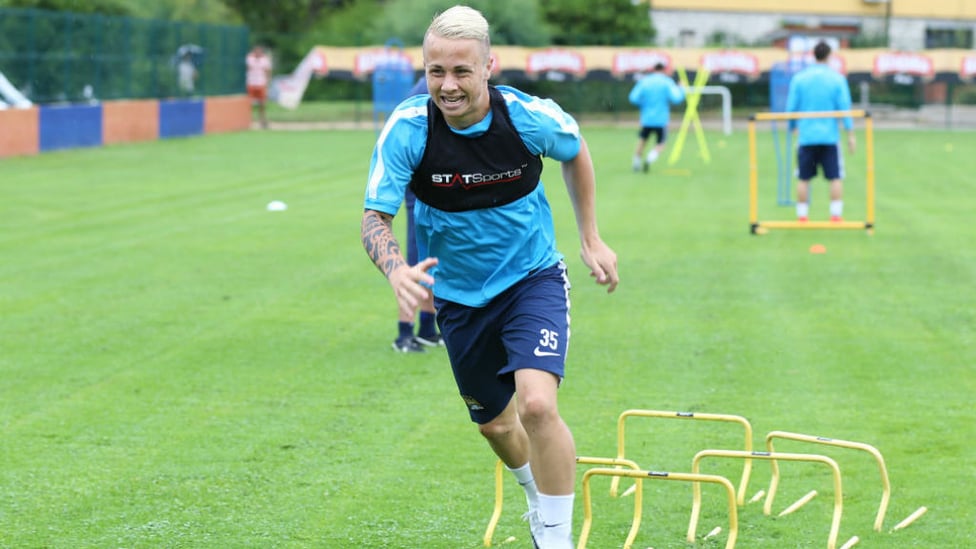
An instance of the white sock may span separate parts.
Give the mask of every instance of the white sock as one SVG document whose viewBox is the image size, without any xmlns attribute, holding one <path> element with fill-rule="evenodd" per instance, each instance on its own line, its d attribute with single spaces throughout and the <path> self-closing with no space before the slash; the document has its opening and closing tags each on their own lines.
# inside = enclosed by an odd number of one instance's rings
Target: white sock
<svg viewBox="0 0 976 549">
<path fill-rule="evenodd" d="M 797 217 L 808 217 L 809 213 L 809 203 L 801 202 L 796 202 L 796 213 Z"/>
<path fill-rule="evenodd" d="M 659 155 L 658 151 L 655 149 L 653 149 L 649 151 L 647 155 L 647 159 L 648 163 L 652 163 L 656 161 Z"/>
<path fill-rule="evenodd" d="M 832 200 L 829 205 L 830 215 L 833 216 L 843 216 L 843 200 Z"/>
<path fill-rule="evenodd" d="M 526 464 L 516 469 L 506 468 L 513 473 L 517 480 L 524 490 L 529 510 L 537 509 L 539 505 L 539 495 L 533 475 L 528 461 Z"/>
<path fill-rule="evenodd" d="M 573 507 L 575 494 L 555 496 L 539 493 L 539 509 L 546 528 L 545 540 L 572 540 L 572 529 Z"/>
</svg>

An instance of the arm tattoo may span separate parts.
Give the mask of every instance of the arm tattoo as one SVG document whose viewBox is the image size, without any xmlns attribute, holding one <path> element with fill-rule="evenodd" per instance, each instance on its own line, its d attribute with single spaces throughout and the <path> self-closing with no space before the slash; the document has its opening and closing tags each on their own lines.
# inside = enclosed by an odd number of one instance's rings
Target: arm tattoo
<svg viewBox="0 0 976 549">
<path fill-rule="evenodd" d="M 366 210 L 362 219 L 361 236 L 363 245 L 368 255 L 380 271 L 387 277 L 398 267 L 407 264 L 392 230 L 392 224 L 393 216 L 373 210 Z"/>
</svg>

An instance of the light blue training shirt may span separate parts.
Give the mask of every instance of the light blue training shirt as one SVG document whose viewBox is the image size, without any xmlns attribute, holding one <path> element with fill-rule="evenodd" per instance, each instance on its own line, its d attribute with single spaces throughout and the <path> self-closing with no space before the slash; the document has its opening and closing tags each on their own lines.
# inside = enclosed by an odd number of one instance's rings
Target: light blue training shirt
<svg viewBox="0 0 976 549">
<path fill-rule="evenodd" d="M 654 72 L 639 79 L 630 91 L 628 98 L 631 103 L 639 107 L 640 111 L 640 123 L 642 127 L 666 127 L 670 120 L 670 105 L 681 103 L 684 99 L 685 95 L 681 88 L 671 78 L 660 72 Z"/>
<path fill-rule="evenodd" d="M 449 213 L 430 206 L 417 199 L 414 210 L 419 257 L 437 257 L 440 263 L 429 272 L 436 279 L 432 290 L 438 298 L 473 307 L 480 307 L 534 271 L 554 265 L 563 257 L 556 247 L 552 213 L 541 183 L 528 195 L 502 206 Z M 392 112 L 378 139 L 371 158 L 364 207 L 392 215 L 398 211 L 415 169 L 419 166 L 426 148 L 428 130 L 427 93 L 406 99 Z M 562 162 L 570 161 L 578 155 L 581 147 L 581 137 L 577 122 L 553 101 L 532 96 L 509 86 L 497 86 L 505 100 L 512 123 L 530 152 Z M 463 130 L 451 130 L 464 136 L 479 137 L 491 126 L 491 111 L 485 119 Z"/>
<path fill-rule="evenodd" d="M 851 109 L 851 96 L 849 86 L 845 78 L 825 63 L 815 63 L 800 71 L 791 79 L 788 92 L 786 108 L 786 112 L 837 111 L 846 111 Z M 789 128 L 798 130 L 797 144 L 801 146 L 808 145 L 830 145 L 837 144 L 840 136 L 836 118 L 812 118 L 810 119 L 790 120 Z M 849 117 L 842 117 L 843 125 L 849 132 L 853 127 L 853 120 Z"/>
</svg>

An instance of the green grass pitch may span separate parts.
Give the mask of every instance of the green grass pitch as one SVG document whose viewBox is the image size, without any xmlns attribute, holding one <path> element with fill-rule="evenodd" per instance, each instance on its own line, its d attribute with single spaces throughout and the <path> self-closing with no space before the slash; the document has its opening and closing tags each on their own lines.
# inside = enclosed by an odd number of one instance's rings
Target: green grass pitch
<svg viewBox="0 0 976 549">
<path fill-rule="evenodd" d="M 391 352 L 396 310 L 390 291 L 361 248 L 358 224 L 374 131 L 243 132 L 0 160 L 0 548 L 303 547 L 478 548 L 492 508 L 494 457 L 468 421 L 443 351 L 408 357 Z M 758 449 L 768 431 L 784 430 L 868 443 L 883 452 L 893 489 L 883 533 L 870 530 L 882 494 L 877 466 L 862 453 L 780 441 L 776 450 L 824 453 L 841 463 L 845 507 L 838 543 L 858 535 L 864 548 L 964 547 L 972 543 L 973 437 L 976 432 L 976 230 L 973 223 L 976 132 L 876 130 L 877 231 L 774 231 L 762 236 L 749 235 L 747 132 L 707 134 L 713 162 L 703 165 L 691 137 L 673 174 L 660 163 L 647 175 L 629 171 L 635 128 L 587 127 L 586 134 L 598 171 L 598 216 L 603 237 L 619 254 L 621 284 L 612 296 L 592 282 L 579 259 L 574 220 L 556 164 L 548 163 L 544 178 L 572 279 L 572 351 L 559 403 L 582 455 L 612 457 L 616 451 L 616 418 L 628 408 L 739 414 L 751 420 Z M 820 495 L 791 516 L 765 517 L 758 502 L 740 509 L 740 548 L 824 547 L 833 497 L 829 472 L 815 465 L 785 463 L 774 514 L 814 488 Z M 636 419 L 628 425 L 627 455 L 649 470 L 687 471 L 697 449 L 742 447 L 741 431 L 729 425 Z M 645 483 L 644 522 L 635 548 L 724 547 L 726 532 L 691 545 L 685 542 L 692 488 L 679 483 Z M 594 482 L 595 519 L 590 548 L 620 547 L 627 533 L 631 501 L 610 499 L 606 478 Z M 760 218 L 792 219 L 793 211 L 775 206 L 775 163 L 771 134 L 760 131 Z M 506 547 L 530 547 L 518 487 L 506 477 L 506 509 L 494 539 Z M 847 219 L 860 219 L 864 208 L 864 131 L 857 154 L 848 157 Z M 699 536 L 727 521 L 721 494 L 707 486 Z M 769 466 L 756 461 L 747 497 L 768 485 Z M 741 463 L 715 460 L 704 468 L 737 481 Z M 813 216 L 826 216 L 826 187 L 820 179 L 813 186 Z M 912 526 L 893 533 L 890 528 L 922 505 L 930 510 Z M 289 204 L 284 212 L 265 211 L 272 199 Z M 582 500 L 577 498 L 576 533 L 582 520 Z M 826 254 L 809 254 L 812 244 L 825 245 Z"/>
</svg>

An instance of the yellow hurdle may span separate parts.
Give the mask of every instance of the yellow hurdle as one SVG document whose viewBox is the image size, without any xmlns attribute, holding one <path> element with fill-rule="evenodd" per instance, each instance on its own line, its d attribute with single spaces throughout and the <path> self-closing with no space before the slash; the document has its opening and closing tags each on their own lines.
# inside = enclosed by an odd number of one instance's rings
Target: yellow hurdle
<svg viewBox="0 0 976 549">
<path fill-rule="evenodd" d="M 755 452 L 749 452 L 725 450 L 707 449 L 697 453 L 693 459 L 692 472 L 696 474 L 700 472 L 700 462 L 707 457 L 733 458 L 747 460 L 751 459 L 813 462 L 821 463 L 831 468 L 834 484 L 834 506 L 830 530 L 828 537 L 827 549 L 836 549 L 843 508 L 843 497 L 841 475 L 838 463 L 828 456 L 810 454 Z M 701 504 L 700 487 L 697 483 L 693 485 L 694 491 L 692 515 L 693 522 L 697 522 L 697 517 L 700 512 Z M 772 486 L 764 507 L 764 513 L 768 515 L 775 495 L 774 488 Z M 694 541 L 691 537 L 692 532 L 689 530 L 689 541 Z"/>
<path fill-rule="evenodd" d="M 878 532 L 882 531 L 882 526 L 890 499 L 891 489 L 887 470 L 883 456 L 875 447 L 864 443 L 841 440 L 782 431 L 772 431 L 766 435 L 766 448 L 770 453 L 774 452 L 773 440 L 778 438 L 850 449 L 863 451 L 871 455 L 877 463 L 879 469 L 882 485 L 882 498 L 876 516 L 873 529 Z M 770 491 L 774 491 L 779 481 L 779 469 L 776 461 L 772 461 L 772 477 L 770 483 Z"/>
<path fill-rule="evenodd" d="M 638 533 L 642 518 L 643 497 L 642 482 L 643 477 L 636 477 L 635 486 L 634 512 L 631 527 L 624 544 L 624 549 L 631 549 Z M 584 497 L 584 522 L 579 544 L 579 549 L 585 548 L 586 542 L 589 532 L 589 525 L 592 520 L 589 486 L 589 477 L 592 476 L 591 470 L 584 473 L 582 485 Z M 618 466 L 628 466 L 632 471 L 641 472 L 639 467 L 634 461 L 623 459 L 588 457 L 577 457 L 577 463 L 593 465 Z"/>
<path fill-rule="evenodd" d="M 491 547 L 495 531 L 503 510 L 504 488 L 504 463 L 499 459 L 496 463 L 494 472 L 495 480 L 495 501 L 492 514 L 490 518 L 483 537 L 483 543 L 485 547 Z M 639 467 L 634 461 L 624 459 L 578 456 L 576 462 L 582 464 L 626 467 L 639 472 Z M 630 532 L 627 538 L 625 547 L 629 548 L 637 536 L 642 518 L 642 491 L 638 480 L 634 505 L 634 514 Z"/>
<path fill-rule="evenodd" d="M 729 480 L 722 476 L 694 473 L 681 473 L 626 470 L 607 468 L 594 468 L 583 473 L 582 488 L 584 504 L 584 519 L 578 543 L 576 549 L 585 549 L 592 526 L 591 496 L 589 483 L 591 477 L 597 475 L 610 476 L 616 479 L 622 477 L 634 478 L 637 484 L 646 479 L 658 480 L 692 482 L 697 488 L 701 482 L 718 484 L 724 487 L 726 492 L 729 517 L 729 532 L 726 544 L 726 549 L 734 549 L 738 528 L 738 522 L 735 489 Z M 693 512 L 690 520 L 688 532 L 688 542 L 695 542 L 699 514 Z M 632 536 L 628 536 L 628 540 L 625 544 L 625 549 L 631 549 L 636 532 L 632 530 Z M 639 486 L 635 493 L 639 495 L 642 491 Z"/>
<path fill-rule="evenodd" d="M 625 452 L 625 425 L 627 417 L 637 417 L 693 420 L 727 422 L 736 423 L 742 426 L 744 431 L 744 450 L 748 452 L 753 449 L 753 428 L 747 419 L 738 415 L 651 410 L 631 409 L 623 412 L 619 415 L 617 423 L 617 459 L 626 459 Z M 743 505 L 751 471 L 751 460 L 745 460 L 739 486 L 737 500 L 739 505 Z M 617 496 L 619 485 L 619 476 L 612 479 L 610 491 L 611 496 Z"/>
<path fill-rule="evenodd" d="M 500 459 L 496 461 L 495 470 L 495 501 L 492 515 L 491 516 L 483 538 L 484 547 L 492 547 L 492 539 L 499 520 L 501 516 L 503 506 L 504 484 L 504 464 Z"/>
<path fill-rule="evenodd" d="M 748 125 L 749 147 L 749 210 L 750 230 L 752 234 L 764 234 L 771 229 L 799 229 L 803 230 L 820 229 L 838 230 L 851 229 L 863 229 L 872 235 L 875 223 L 875 185 L 873 123 L 870 113 L 864 110 L 843 111 L 793 112 L 766 112 L 756 113 L 750 117 Z M 819 118 L 844 118 L 842 117 L 861 118 L 865 119 L 866 179 L 866 206 L 865 219 L 860 221 L 822 222 L 810 221 L 806 222 L 790 221 L 760 221 L 758 211 L 758 172 L 756 126 L 756 121 L 777 121 Z"/>
</svg>

